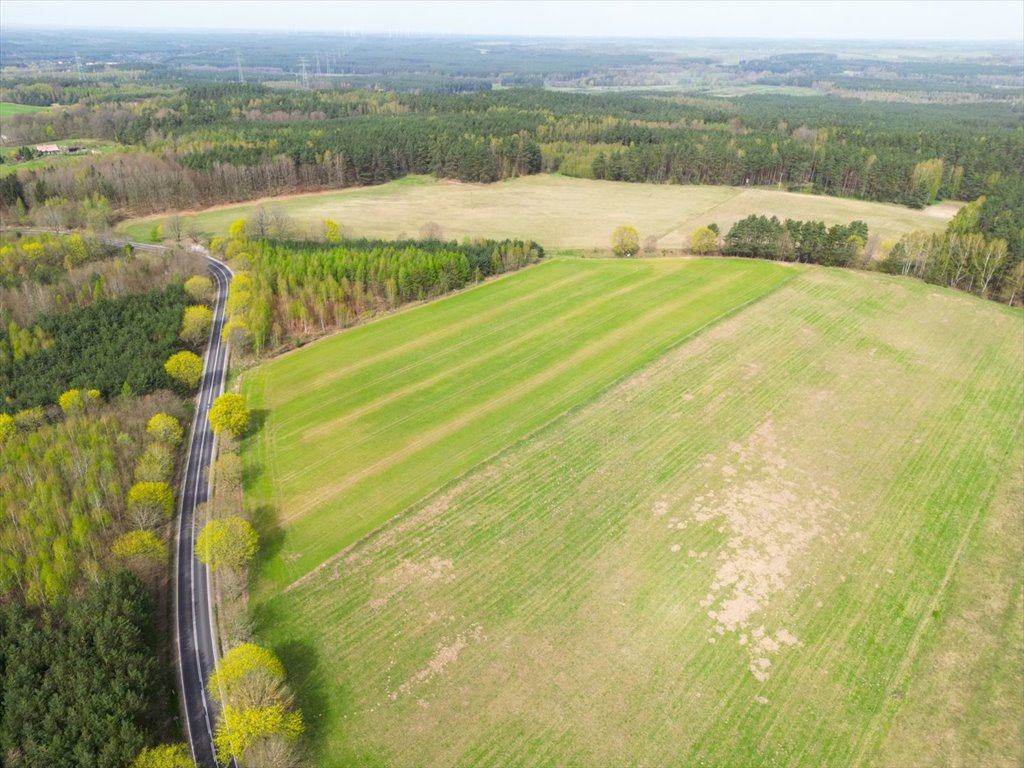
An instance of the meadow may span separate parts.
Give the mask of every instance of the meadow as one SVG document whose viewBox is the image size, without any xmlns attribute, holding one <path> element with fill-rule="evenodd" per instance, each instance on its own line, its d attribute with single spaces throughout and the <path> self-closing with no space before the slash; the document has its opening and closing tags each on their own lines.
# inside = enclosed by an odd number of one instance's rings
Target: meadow
<svg viewBox="0 0 1024 768">
<path fill-rule="evenodd" d="M 925 284 L 864 273 L 733 260 L 556 261 L 320 341 L 244 374 L 243 389 L 257 409 L 258 431 L 244 444 L 249 499 L 273 525 L 254 598 L 259 636 L 279 652 L 298 691 L 318 765 L 861 765 L 952 764 L 1019 765 L 1024 611 L 1019 560 L 1024 333 L 1021 313 Z"/>
<path fill-rule="evenodd" d="M 282 210 L 298 223 L 315 229 L 327 218 L 339 223 L 348 237 L 415 238 L 422 226 L 430 221 L 439 224 L 446 238 L 480 237 L 532 239 L 550 250 L 608 250 L 612 229 L 626 222 L 638 228 L 642 240 L 654 235 L 661 249 L 678 250 L 688 245 L 692 230 L 716 222 L 724 233 L 735 222 L 753 213 L 785 218 L 821 220 L 830 225 L 861 219 L 883 240 L 892 240 L 914 230 L 941 232 L 957 210 L 956 204 L 944 204 L 920 211 L 889 204 L 754 188 L 638 184 L 580 179 L 554 175 L 534 175 L 491 184 L 473 184 L 413 176 L 378 186 L 274 198 L 181 215 L 208 235 L 225 234 L 233 221 L 250 215 L 259 204 Z M 120 229 L 135 240 L 148 240 L 154 226 L 166 220 L 165 215 L 127 221 Z"/>
<path fill-rule="evenodd" d="M 48 109 L 43 107 L 0 101 L 0 121 L 5 120 L 15 115 L 22 114 L 30 114 Z"/>
</svg>

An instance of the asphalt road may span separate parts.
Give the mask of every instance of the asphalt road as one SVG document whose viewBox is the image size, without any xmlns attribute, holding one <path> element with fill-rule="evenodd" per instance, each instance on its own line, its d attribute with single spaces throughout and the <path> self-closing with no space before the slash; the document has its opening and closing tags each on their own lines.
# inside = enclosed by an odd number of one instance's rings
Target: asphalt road
<svg viewBox="0 0 1024 768">
<path fill-rule="evenodd" d="M 218 765 L 213 740 L 216 723 L 216 703 L 207 695 L 206 680 L 214 669 L 217 658 L 214 640 L 210 592 L 207 570 L 194 555 L 195 524 L 194 515 L 196 507 L 206 501 L 209 487 L 205 472 L 213 455 L 214 437 L 206 416 L 211 404 L 223 391 L 226 356 L 225 346 L 221 342 L 221 331 L 225 322 L 225 306 L 231 272 L 222 262 L 209 258 L 210 271 L 218 289 L 210 342 L 208 346 L 180 498 L 175 561 L 175 636 L 179 665 L 180 701 L 186 724 L 186 730 L 193 757 L 199 768 L 214 768 Z"/>
</svg>

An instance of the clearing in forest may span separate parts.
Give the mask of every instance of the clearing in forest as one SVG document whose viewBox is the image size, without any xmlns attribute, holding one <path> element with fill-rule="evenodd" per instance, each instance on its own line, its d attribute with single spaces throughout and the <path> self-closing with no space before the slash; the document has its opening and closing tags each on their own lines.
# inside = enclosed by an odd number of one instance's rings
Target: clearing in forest
<svg viewBox="0 0 1024 768">
<path fill-rule="evenodd" d="M 751 214 L 777 215 L 780 219 L 821 220 L 830 225 L 864 220 L 873 234 L 886 241 L 916 230 L 940 232 L 956 212 L 956 205 L 934 206 L 926 211 L 915 211 L 902 206 L 765 189 L 707 186 L 661 185 L 589 180 L 546 174 L 518 178 L 492 184 L 472 184 L 414 176 L 378 186 L 275 198 L 183 214 L 184 219 L 195 219 L 199 229 L 210 234 L 226 234 L 232 221 L 249 216 L 258 204 L 281 209 L 299 223 L 316 228 L 325 218 L 338 222 L 349 237 L 417 237 L 421 226 L 431 221 L 439 224 L 446 238 L 478 237 L 531 239 L 551 250 L 607 250 L 614 227 L 625 222 L 637 226 L 642 239 L 655 235 L 660 249 L 678 250 L 687 245 L 693 229 L 716 222 L 724 234 L 734 222 Z M 160 216 L 130 221 L 122 229 L 134 239 L 147 240 L 154 225 L 167 218 Z"/>
<path fill-rule="evenodd" d="M 318 764 L 413 766 L 788 765 L 1020 764 L 1024 635 L 1019 551 L 1024 329 L 1020 313 L 934 286 L 850 271 L 784 268 L 752 261 L 555 262 L 318 343 L 246 374 L 245 390 L 267 410 L 262 430 L 244 446 L 248 467 L 259 473 L 255 499 L 276 486 L 286 539 L 266 570 L 257 610 L 260 636 L 279 651 L 296 685 Z M 340 555 L 332 553 L 415 496 L 421 500 Z M 511 446 L 435 493 L 425 493 L 500 446 Z M 287 592 L 269 593 L 324 560 L 325 566 Z M 519 442 L 515 440 L 572 404 L 582 404 Z M 348 479 L 370 469 L 374 480 L 363 489 Z M 710 320 L 745 304 L 745 308 L 687 338 Z"/>
</svg>

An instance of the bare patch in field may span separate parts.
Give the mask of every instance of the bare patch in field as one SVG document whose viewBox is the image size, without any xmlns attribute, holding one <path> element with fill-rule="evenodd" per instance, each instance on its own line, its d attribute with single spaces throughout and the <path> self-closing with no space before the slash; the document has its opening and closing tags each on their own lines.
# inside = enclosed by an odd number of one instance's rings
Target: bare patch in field
<svg viewBox="0 0 1024 768">
<path fill-rule="evenodd" d="M 427 682 L 436 676 L 442 674 L 446 669 L 457 661 L 460 654 L 471 642 L 479 642 L 485 639 L 482 624 L 473 624 L 466 633 L 459 633 L 451 643 L 439 643 L 427 664 L 414 675 L 399 686 L 398 690 L 389 693 L 389 697 L 392 701 L 396 700 L 400 694 L 407 694 L 413 687 Z"/>
<path fill-rule="evenodd" d="M 719 523 L 729 536 L 719 560 L 713 582 L 701 605 L 714 622 L 710 636 L 732 634 L 749 651 L 751 672 L 758 681 L 767 681 L 772 657 L 783 648 L 800 646 L 800 640 L 786 629 L 769 630 L 759 619 L 774 597 L 786 591 L 793 566 L 809 547 L 833 525 L 838 499 L 836 492 L 817 483 L 803 472 L 789 467 L 773 424 L 769 420 L 751 434 L 744 443 L 731 443 L 727 456 L 716 462 L 724 486 L 718 490 L 710 489 L 694 500 L 692 511 L 696 523 Z"/>
<path fill-rule="evenodd" d="M 377 579 L 377 585 L 383 589 L 382 593 L 372 598 L 369 602 L 370 607 L 377 611 L 382 608 L 397 594 L 414 584 L 450 583 L 454 578 L 454 565 L 452 560 L 432 557 L 425 561 L 402 560 L 397 567 Z"/>
</svg>

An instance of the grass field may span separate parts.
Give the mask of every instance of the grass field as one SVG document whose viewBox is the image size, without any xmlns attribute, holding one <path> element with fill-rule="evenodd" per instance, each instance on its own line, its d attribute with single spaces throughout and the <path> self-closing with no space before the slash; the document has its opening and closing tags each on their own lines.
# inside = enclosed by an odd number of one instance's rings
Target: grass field
<svg viewBox="0 0 1024 768">
<path fill-rule="evenodd" d="M 41 111 L 48 108 L 44 107 L 34 106 L 0 101 L 0 122 L 18 114 L 27 114 Z"/>
<path fill-rule="evenodd" d="M 266 415 L 262 433 L 250 451 L 254 461 L 268 469 L 249 495 L 268 525 L 286 531 L 272 560 L 263 569 L 269 587 L 282 588 L 429 492 L 574 406 L 720 316 L 762 295 L 796 273 L 794 268 L 756 262 L 662 260 L 629 262 L 560 260 L 544 264 L 421 309 L 414 310 L 323 340 L 310 348 L 277 359 L 244 376 L 244 391 L 251 408 Z"/>
<path fill-rule="evenodd" d="M 654 234 L 661 249 L 681 249 L 695 228 L 714 222 L 725 232 L 736 221 L 753 213 L 845 224 L 857 219 L 867 222 L 872 233 L 889 240 L 914 230 L 941 231 L 956 212 L 956 205 L 940 206 L 921 212 L 899 206 L 772 190 L 709 186 L 652 185 L 587 180 L 551 175 L 536 175 L 483 186 L 413 176 L 380 186 L 270 199 L 249 204 L 217 208 L 194 214 L 202 231 L 223 235 L 233 221 L 249 215 L 257 204 L 279 207 L 299 222 L 314 226 L 329 218 L 341 224 L 348 235 L 393 238 L 403 234 L 414 237 L 425 222 L 438 222 L 447 238 L 471 236 L 529 238 L 551 249 L 608 249 L 613 228 L 626 222 L 637 227 L 642 239 Z M 127 222 L 121 229 L 136 240 L 147 240 L 153 227 L 163 216 Z"/>
<path fill-rule="evenodd" d="M 634 262 L 559 260 L 320 342 L 245 374 L 244 390 L 259 406 L 262 429 L 244 445 L 252 502 L 276 507 L 284 542 L 272 538 L 256 600 L 259 635 L 280 652 L 299 693 L 318 765 L 1020 765 L 1022 758 L 1024 611 L 1020 554 L 1024 325 L 1020 313 L 924 284 L 853 272 L 723 260 Z M 403 507 L 413 505 L 339 555 L 329 556 Z M 515 439 L 570 406 L 576 407 L 523 440 Z M 285 592 L 279 588 L 320 562 L 324 565 Z"/>
</svg>

